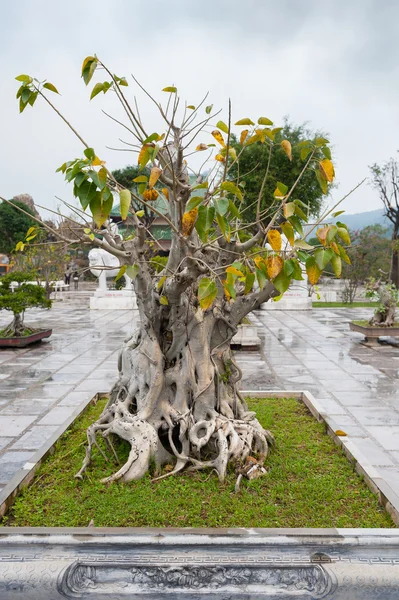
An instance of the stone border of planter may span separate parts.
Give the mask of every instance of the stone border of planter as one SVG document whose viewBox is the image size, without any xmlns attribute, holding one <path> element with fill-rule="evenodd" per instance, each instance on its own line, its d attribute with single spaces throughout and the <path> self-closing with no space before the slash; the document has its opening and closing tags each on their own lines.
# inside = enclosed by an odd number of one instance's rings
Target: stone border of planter
<svg viewBox="0 0 399 600">
<path fill-rule="evenodd" d="M 210 598 L 249 600 L 294 598 L 298 600 L 325 598 L 360 600 L 374 599 L 395 600 L 399 597 L 399 529 L 217 529 L 87 528 L 35 528 L 1 527 L 0 532 L 0 598 L 6 600 L 54 600 L 58 598 L 78 598 L 85 600 L 108 598 L 115 600 L 127 598 L 157 600 L 164 598 L 199 600 Z M 243 391 L 243 395 L 255 397 L 294 397 L 303 402 L 319 422 L 324 422 L 328 433 L 347 456 L 397 524 L 399 524 L 399 499 L 348 438 L 335 436 L 336 426 L 309 392 L 267 390 L 263 391 Z M 52 451 L 57 439 L 87 407 L 90 400 L 82 403 L 52 437 L 15 476 L 0 495 L 1 514 L 10 507 L 21 489 L 31 482 L 38 467 Z"/>
<path fill-rule="evenodd" d="M 378 345 L 380 337 L 399 337 L 399 327 L 390 327 L 364 326 L 353 322 L 349 322 L 350 330 L 363 334 L 365 337 L 365 342 L 374 345 Z"/>
</svg>

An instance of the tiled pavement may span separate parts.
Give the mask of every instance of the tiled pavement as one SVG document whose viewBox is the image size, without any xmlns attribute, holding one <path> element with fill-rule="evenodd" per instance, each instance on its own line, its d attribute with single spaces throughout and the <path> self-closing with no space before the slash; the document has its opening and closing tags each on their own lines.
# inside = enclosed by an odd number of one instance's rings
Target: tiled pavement
<svg viewBox="0 0 399 600">
<path fill-rule="evenodd" d="M 348 322 L 355 317 L 352 309 L 315 309 L 311 311 L 257 311 L 255 315 L 262 343 L 260 352 L 237 352 L 237 360 L 243 371 L 242 389 L 307 390 L 314 395 L 334 429 L 343 429 L 359 454 L 375 467 L 399 496 L 399 346 L 383 345 L 377 348 L 369 348 L 361 344 L 362 336 L 349 331 Z M 0 350 L 0 489 L 72 413 L 75 407 L 98 392 L 109 391 L 117 373 L 117 354 L 122 340 L 130 333 L 138 313 L 97 311 L 90 312 L 87 307 L 67 301 L 55 304 L 50 312 L 30 312 L 26 321 L 53 327 L 53 334 L 49 341 L 25 350 Z M 358 309 L 355 315 L 357 319 L 367 318 L 372 312 L 367 309 Z M 0 326 L 8 320 L 2 314 Z"/>
<path fill-rule="evenodd" d="M 14 350 L 0 349 L 0 490 L 72 413 L 84 400 L 92 398 L 96 393 L 109 391 L 117 375 L 117 356 L 122 340 L 131 332 L 137 312 L 90 311 L 86 305 L 65 301 L 54 304 L 51 311 L 28 311 L 25 320 L 35 326 L 52 327 L 54 332 L 49 340 L 25 349 Z M 1 315 L 0 327 L 10 320 L 9 316 Z"/>
</svg>

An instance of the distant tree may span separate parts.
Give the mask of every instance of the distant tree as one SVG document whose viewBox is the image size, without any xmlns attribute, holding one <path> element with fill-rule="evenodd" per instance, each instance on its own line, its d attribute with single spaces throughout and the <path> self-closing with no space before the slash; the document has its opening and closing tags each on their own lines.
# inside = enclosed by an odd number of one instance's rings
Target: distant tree
<svg viewBox="0 0 399 600">
<path fill-rule="evenodd" d="M 351 231 L 350 234 L 352 245 L 347 251 L 352 264 L 343 263 L 343 276 L 345 280 L 345 284 L 343 294 L 343 301 L 351 304 L 354 300 L 357 292 L 360 285 L 364 283 L 370 276 L 378 280 L 383 276 L 387 276 L 390 266 L 390 257 L 391 251 L 389 239 L 387 237 L 388 229 L 377 224 L 355 231 Z"/>
<path fill-rule="evenodd" d="M 3 201 L 0 204 L 0 253 L 9 254 L 14 250 L 17 243 L 22 239 L 24 239 L 27 231 L 30 227 L 35 225 L 35 221 L 25 214 L 16 208 L 17 206 L 30 214 L 34 215 L 33 210 L 22 201 L 12 200 L 12 204 L 16 207 Z"/>
<path fill-rule="evenodd" d="M 266 224 L 277 207 L 279 201 L 273 196 L 278 180 L 291 189 L 304 167 L 309 151 L 307 140 L 325 140 L 324 134 L 309 131 L 305 125 L 294 125 L 285 120 L 284 127 L 276 134 L 274 147 L 270 157 L 269 174 L 268 179 L 263 188 L 261 207 L 262 212 L 271 209 L 264 219 Z M 241 181 L 245 183 L 244 215 L 248 222 L 255 222 L 258 195 L 262 185 L 262 180 L 269 161 L 269 145 L 258 141 L 246 147 L 246 152 L 242 153 L 240 159 L 232 169 L 232 177 L 239 177 Z M 295 188 L 294 197 L 300 200 L 306 205 L 302 207 L 307 215 L 315 216 L 319 214 L 325 197 L 315 173 L 310 169 L 305 172 Z M 282 140 L 288 140 L 292 148 L 292 160 L 288 159 L 287 154 L 281 144 Z M 239 155 L 243 147 L 237 138 L 233 137 L 232 145 Z M 325 147 L 326 157 L 331 158 L 330 148 Z"/>
<path fill-rule="evenodd" d="M 381 167 L 375 164 L 370 167 L 372 175 L 372 179 L 373 185 L 378 192 L 384 206 L 384 214 L 393 223 L 391 264 L 389 276 L 394 285 L 399 288 L 399 163 L 392 158 Z"/>
</svg>

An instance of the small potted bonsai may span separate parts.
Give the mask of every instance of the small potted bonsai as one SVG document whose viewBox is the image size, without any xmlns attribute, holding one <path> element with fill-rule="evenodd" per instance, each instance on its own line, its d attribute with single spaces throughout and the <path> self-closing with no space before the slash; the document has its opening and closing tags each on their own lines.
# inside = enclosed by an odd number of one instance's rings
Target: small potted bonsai
<svg viewBox="0 0 399 600">
<path fill-rule="evenodd" d="M 35 329 L 24 324 L 24 316 L 26 309 L 38 307 L 43 308 L 51 308 L 51 302 L 46 296 L 46 291 L 42 286 L 28 283 L 31 277 L 30 273 L 19 271 L 15 271 L 3 276 L 0 280 L 0 310 L 8 310 L 12 312 L 14 317 L 12 322 L 4 329 L 0 330 L 0 347 L 24 347 L 34 342 L 37 342 L 50 336 L 53 330 L 49 329 L 45 330 Z"/>
<path fill-rule="evenodd" d="M 384 336 L 399 337 L 399 322 L 396 321 L 396 311 L 399 295 L 398 290 L 395 285 L 389 282 L 383 282 L 381 279 L 369 278 L 366 283 L 366 296 L 377 302 L 377 306 L 372 317 L 369 321 L 354 321 L 350 323 L 350 329 L 364 334 L 367 342 L 374 343 L 378 343 L 379 336 Z"/>
</svg>

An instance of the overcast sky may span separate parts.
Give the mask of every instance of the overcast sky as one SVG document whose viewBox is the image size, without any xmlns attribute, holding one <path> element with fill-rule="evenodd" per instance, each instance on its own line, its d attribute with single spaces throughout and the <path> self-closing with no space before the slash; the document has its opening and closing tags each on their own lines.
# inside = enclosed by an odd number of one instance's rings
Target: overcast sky
<svg viewBox="0 0 399 600">
<path fill-rule="evenodd" d="M 120 76 L 134 74 L 159 99 L 162 87 L 175 83 L 183 99 L 195 105 L 208 89 L 211 103 L 225 109 L 229 96 L 233 105 L 233 118 L 268 116 L 278 125 L 286 114 L 294 124 L 307 122 L 310 128 L 326 132 L 332 144 L 338 186 L 332 195 L 335 202 L 369 174 L 368 166 L 374 162 L 381 163 L 396 155 L 398 148 L 399 74 L 398 37 L 399 5 L 398 0 L 336 0 L 329 2 L 310 0 L 99 0 L 94 2 L 41 0 L 1 0 L 1 33 L 0 156 L 1 173 L 0 194 L 8 198 L 21 193 L 31 193 L 36 203 L 55 208 L 58 203 L 56 196 L 71 200 L 71 189 L 54 170 L 65 161 L 81 155 L 81 145 L 55 114 L 39 99 L 33 109 L 29 107 L 20 116 L 15 95 L 18 85 L 14 77 L 22 72 L 53 82 L 62 94 L 51 98 L 111 169 L 135 162 L 135 154 L 107 151 L 106 146 L 121 146 L 117 137 L 126 138 L 124 132 L 101 113 L 102 108 L 119 115 L 113 95 L 100 96 L 89 103 L 89 93 L 80 77 L 80 67 L 84 56 L 95 53 Z M 350 213 L 381 208 L 376 191 L 366 183 L 346 201 L 343 207 Z M 141 105 L 141 116 L 145 122 L 153 119 L 153 112 L 144 101 Z"/>
</svg>

